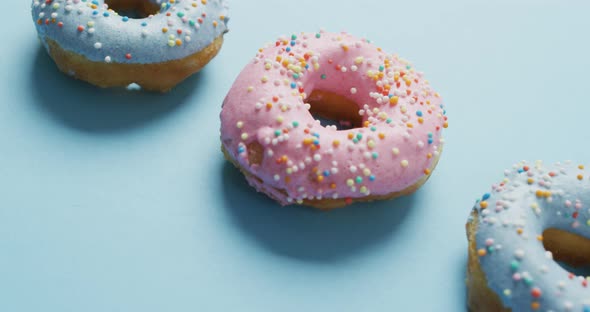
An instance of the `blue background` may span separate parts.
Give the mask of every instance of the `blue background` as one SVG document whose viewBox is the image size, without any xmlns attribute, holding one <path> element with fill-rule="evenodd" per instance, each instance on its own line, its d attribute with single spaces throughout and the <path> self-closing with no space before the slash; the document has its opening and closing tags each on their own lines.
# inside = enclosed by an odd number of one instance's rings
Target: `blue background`
<svg viewBox="0 0 590 312">
<path fill-rule="evenodd" d="M 63 76 L 39 45 L 29 11 L 29 0 L 5 5 L 1 22 L 0 83 L 0 311 L 464 311 L 466 248 L 464 224 L 474 200 L 502 177 L 503 170 L 521 159 L 555 161 L 570 159 L 581 162 L 589 160 L 588 138 L 590 50 L 588 38 L 590 6 L 570 1 L 323 1 L 234 0 L 231 4 L 231 29 L 220 55 L 202 71 L 166 95 L 99 89 Z M 218 134 L 220 106 L 235 77 L 261 46 L 280 35 L 303 31 L 315 31 L 322 27 L 333 32 L 343 30 L 371 39 L 385 50 L 412 60 L 444 97 L 450 120 L 443 156 L 430 181 L 414 195 L 397 200 L 354 206 L 326 214 L 299 207 L 281 207 L 248 187 L 242 176 L 222 159 Z"/>
</svg>

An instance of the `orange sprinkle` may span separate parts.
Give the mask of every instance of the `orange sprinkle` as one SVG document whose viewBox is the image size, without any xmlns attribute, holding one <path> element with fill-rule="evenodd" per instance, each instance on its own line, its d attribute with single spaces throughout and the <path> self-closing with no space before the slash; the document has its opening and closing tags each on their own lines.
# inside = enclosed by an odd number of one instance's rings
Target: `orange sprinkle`
<svg viewBox="0 0 590 312">
<path fill-rule="evenodd" d="M 338 147 L 340 145 L 340 141 L 338 140 L 334 140 L 332 143 L 332 144 L 334 147 Z"/>
<path fill-rule="evenodd" d="M 379 133 L 378 136 L 380 139 L 384 139 L 385 138 L 385 134 L 383 133 Z"/>
<path fill-rule="evenodd" d="M 582 174 L 578 174 L 577 177 L 578 180 L 583 180 L 583 175 Z"/>
<path fill-rule="evenodd" d="M 482 209 L 486 209 L 488 207 L 488 203 L 486 201 L 482 201 L 480 202 L 480 206 Z"/>
<path fill-rule="evenodd" d="M 522 228 L 518 228 L 517 231 L 517 232 L 520 236 L 523 232 L 523 229 Z"/>
<path fill-rule="evenodd" d="M 538 310 L 540 307 L 540 303 L 535 301 L 536 302 L 532 302 L 531 304 L 531 308 L 534 310 Z"/>
<path fill-rule="evenodd" d="M 479 249 L 478 252 L 478 256 L 482 257 L 486 255 L 487 253 L 485 249 Z"/>
<path fill-rule="evenodd" d="M 542 235 L 538 235 L 537 238 L 538 241 L 543 241 L 543 236 Z"/>
</svg>

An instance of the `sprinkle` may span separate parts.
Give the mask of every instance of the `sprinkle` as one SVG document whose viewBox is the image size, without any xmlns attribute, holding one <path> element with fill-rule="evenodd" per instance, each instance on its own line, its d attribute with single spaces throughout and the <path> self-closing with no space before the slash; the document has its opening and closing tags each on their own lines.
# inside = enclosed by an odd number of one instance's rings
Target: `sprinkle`
<svg viewBox="0 0 590 312">
<path fill-rule="evenodd" d="M 403 160 L 400 162 L 401 166 L 405 168 L 409 166 L 409 164 L 408 160 L 404 160 L 406 159 Z"/>
</svg>

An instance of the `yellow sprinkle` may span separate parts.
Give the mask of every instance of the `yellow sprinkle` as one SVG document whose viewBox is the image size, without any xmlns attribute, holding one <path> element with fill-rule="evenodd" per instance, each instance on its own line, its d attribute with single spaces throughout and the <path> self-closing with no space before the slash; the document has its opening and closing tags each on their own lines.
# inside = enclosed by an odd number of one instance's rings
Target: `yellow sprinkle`
<svg viewBox="0 0 590 312">
<path fill-rule="evenodd" d="M 399 98 L 398 96 L 394 96 L 390 98 L 389 102 L 391 106 L 394 106 L 398 104 Z"/>
<path fill-rule="evenodd" d="M 488 205 L 487 201 L 481 201 L 480 204 L 481 209 L 485 209 L 489 206 Z"/>
</svg>

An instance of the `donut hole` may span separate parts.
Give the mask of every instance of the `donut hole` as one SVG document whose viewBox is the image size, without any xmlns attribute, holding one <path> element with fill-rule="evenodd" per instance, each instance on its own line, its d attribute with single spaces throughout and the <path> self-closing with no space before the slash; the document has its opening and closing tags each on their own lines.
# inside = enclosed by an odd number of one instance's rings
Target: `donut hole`
<svg viewBox="0 0 590 312">
<path fill-rule="evenodd" d="M 313 90 L 305 101 L 311 105 L 309 112 L 315 119 L 319 120 L 321 125 L 325 127 L 334 126 L 339 130 L 347 130 L 355 128 L 361 128 L 363 124 L 363 117 L 359 113 L 359 105 L 355 102 L 341 95 L 332 92 L 320 90 Z"/>
<path fill-rule="evenodd" d="M 148 0 L 105 0 L 105 2 L 108 6 L 108 7 L 122 16 L 126 16 L 133 19 L 139 19 L 147 17 L 159 13 L 161 7 L 157 4 Z"/>
<path fill-rule="evenodd" d="M 554 228 L 549 228 L 543 232 L 543 244 L 545 249 L 553 254 L 553 260 L 569 272 L 581 276 L 590 276 L 590 239 L 584 237 L 570 232 Z"/>
</svg>

